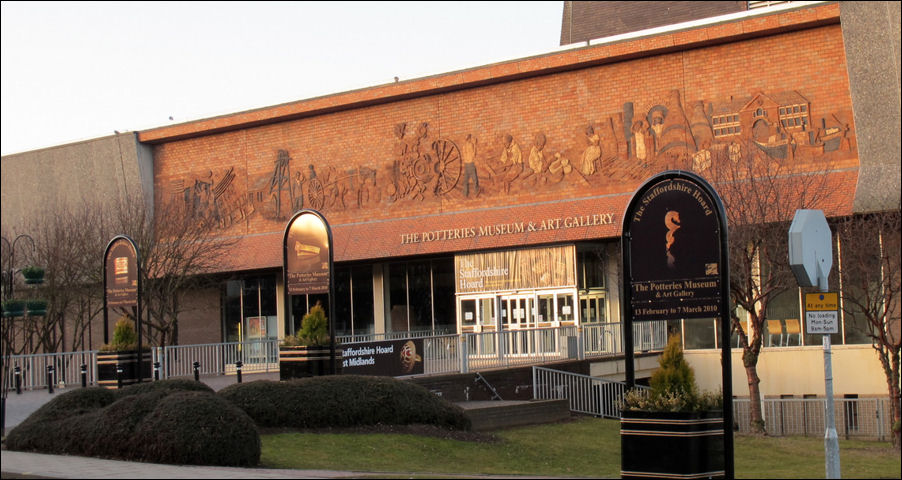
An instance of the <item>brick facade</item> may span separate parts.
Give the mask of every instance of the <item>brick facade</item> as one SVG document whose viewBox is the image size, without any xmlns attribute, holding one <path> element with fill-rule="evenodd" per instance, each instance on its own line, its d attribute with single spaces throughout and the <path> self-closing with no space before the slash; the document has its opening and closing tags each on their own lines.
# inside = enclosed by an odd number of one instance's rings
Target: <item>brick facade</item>
<svg viewBox="0 0 902 480">
<path fill-rule="evenodd" d="M 728 158 L 731 147 L 765 161 L 768 155 L 786 155 L 785 141 L 792 142 L 797 164 L 830 169 L 833 183 L 846 195 L 824 209 L 828 216 L 850 214 L 859 163 L 838 7 L 831 4 L 613 44 L 601 45 L 141 132 L 138 139 L 154 144 L 156 202 L 185 201 L 195 206 L 198 219 L 218 224 L 223 235 L 243 237 L 234 257 L 223 261 L 223 271 L 280 266 L 280 241 L 287 219 L 301 207 L 320 210 L 333 226 L 336 261 L 375 259 L 618 237 L 622 212 L 632 192 L 648 177 L 669 167 L 704 172 L 706 158 Z M 476 139 L 474 162 L 478 188 L 467 155 L 468 136 Z"/>
</svg>

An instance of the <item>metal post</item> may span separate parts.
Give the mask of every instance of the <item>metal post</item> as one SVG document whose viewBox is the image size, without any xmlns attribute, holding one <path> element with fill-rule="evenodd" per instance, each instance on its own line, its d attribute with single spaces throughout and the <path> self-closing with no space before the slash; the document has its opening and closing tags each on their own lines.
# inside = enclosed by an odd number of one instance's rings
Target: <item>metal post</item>
<svg viewBox="0 0 902 480">
<path fill-rule="evenodd" d="M 117 362 L 116 367 L 117 388 L 120 389 L 123 387 L 123 379 L 122 381 L 123 367 L 118 363 Z"/>
<path fill-rule="evenodd" d="M 87 365 L 85 364 L 81 364 L 80 368 L 82 389 L 87 387 Z"/>
<path fill-rule="evenodd" d="M 826 404 L 825 419 L 826 429 L 824 443 L 825 449 L 826 478 L 841 478 L 838 438 L 835 427 L 834 395 L 833 390 L 832 365 L 831 335 L 826 333 L 823 338 Z M 820 271 L 817 280 L 820 292 L 829 292 L 827 273 Z"/>
<path fill-rule="evenodd" d="M 199 381 L 199 370 L 200 364 L 196 360 L 193 364 L 194 379 L 195 381 Z"/>
<path fill-rule="evenodd" d="M 825 448 L 825 457 L 827 478 L 841 478 L 838 439 L 835 424 L 834 399 L 833 390 L 831 338 L 829 334 L 823 336 L 825 378 L 826 404 L 826 429 L 824 442 Z"/>
<path fill-rule="evenodd" d="M 458 347 L 460 366 L 460 373 L 468 373 L 468 351 L 467 338 L 464 334 L 460 334 L 458 338 L 459 340 L 459 349 Z"/>
<path fill-rule="evenodd" d="M 242 383 L 242 370 L 243 362 L 239 360 L 235 363 L 236 367 L 237 383 Z"/>
<path fill-rule="evenodd" d="M 52 394 L 54 393 L 53 382 L 53 375 L 54 369 L 53 365 L 49 365 L 46 367 L 47 371 L 47 372 L 48 393 Z"/>
<path fill-rule="evenodd" d="M 160 370 L 160 363 L 161 362 L 157 361 L 153 363 L 154 375 L 154 381 L 159 381 L 160 377 L 159 378 Z"/>
<path fill-rule="evenodd" d="M 22 393 L 22 386 L 21 369 L 17 364 L 14 369 L 15 385 L 17 395 Z"/>
</svg>

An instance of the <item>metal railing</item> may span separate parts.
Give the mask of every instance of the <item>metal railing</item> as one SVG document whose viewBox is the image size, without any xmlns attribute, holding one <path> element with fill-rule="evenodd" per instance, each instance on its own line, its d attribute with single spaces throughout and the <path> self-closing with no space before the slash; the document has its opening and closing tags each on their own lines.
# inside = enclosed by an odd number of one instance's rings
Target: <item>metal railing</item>
<svg viewBox="0 0 902 480">
<path fill-rule="evenodd" d="M 622 338 L 622 324 L 618 322 L 610 323 L 586 324 L 581 327 L 582 349 L 586 357 L 593 357 L 619 354 L 623 353 Z M 662 350 L 667 344 L 666 321 L 651 321 L 649 322 L 637 322 L 633 324 L 634 351 L 639 352 L 657 350 Z"/>
<path fill-rule="evenodd" d="M 768 435 L 775 436 L 795 435 L 821 437 L 825 434 L 825 422 L 826 398 L 804 399 L 790 399 L 763 399 L 762 405 L 766 431 Z M 890 398 L 873 398 L 834 399 L 835 423 L 838 437 L 847 438 L 865 438 L 883 441 L 889 440 L 891 435 L 891 409 Z M 750 432 L 749 421 L 749 399 L 734 399 L 734 421 L 740 433 Z"/>
<path fill-rule="evenodd" d="M 372 342 L 379 341 L 434 337 L 448 335 L 456 335 L 455 332 L 445 328 L 431 329 L 391 332 L 379 333 L 371 333 L 348 335 L 336 335 L 336 341 L 340 344 Z"/>
<path fill-rule="evenodd" d="M 20 355 L 11 355 L 5 378 L 9 380 L 10 391 L 15 389 L 15 368 L 20 367 L 21 389 L 26 390 L 47 388 L 47 367 L 53 365 L 54 369 L 53 376 L 54 387 L 59 386 L 60 382 L 67 386 L 81 386 L 81 366 L 86 365 L 86 379 L 87 385 L 96 385 L 97 379 L 97 350 L 72 352 Z"/>
<path fill-rule="evenodd" d="M 275 371 L 279 371 L 279 340 L 275 339 L 252 341 L 158 347 L 153 349 L 153 361 L 160 363 L 160 378 L 190 376 L 194 374 L 194 362 L 198 363 L 198 371 L 199 375 L 224 374 L 235 374 L 235 363 L 240 360 L 243 364 L 242 373 L 257 373 Z"/>
<path fill-rule="evenodd" d="M 587 324 L 580 329 L 574 326 L 504 330 L 500 332 L 490 332 L 436 335 L 434 330 L 346 336 L 336 337 L 340 345 L 379 341 L 418 338 L 423 338 L 424 374 L 468 372 L 485 369 L 542 364 L 562 360 L 622 354 L 621 323 Z M 198 375 L 234 374 L 236 361 L 243 361 L 242 373 L 278 372 L 279 341 L 275 339 L 264 340 L 158 347 L 152 348 L 152 362 L 159 364 L 159 378 L 193 376 L 194 362 L 198 362 Z M 10 386 L 13 380 L 13 367 L 18 364 L 21 368 L 22 389 L 46 388 L 46 366 L 53 362 L 56 369 L 55 382 L 63 381 L 68 385 L 80 384 L 80 368 L 83 362 L 87 365 L 88 385 L 97 384 L 97 351 L 12 356 L 9 368 Z M 666 326 L 664 322 L 643 322 L 634 325 L 635 351 L 663 349 L 666 344 Z"/>
<path fill-rule="evenodd" d="M 460 361 L 459 352 L 461 351 L 460 342 L 460 337 L 457 335 L 442 335 L 424 338 L 424 374 L 451 373 L 459 372 L 460 366 Z"/>
<path fill-rule="evenodd" d="M 571 411 L 608 418 L 620 418 L 619 402 L 628 387 L 624 382 L 613 381 L 586 375 L 533 366 L 533 399 L 568 399 Z M 648 389 L 643 386 L 636 386 L 641 389 Z"/>
<path fill-rule="evenodd" d="M 467 358 L 466 360 L 467 370 L 475 370 L 495 368 L 503 368 L 513 366 L 538 364 L 578 357 L 577 346 L 577 327 L 557 327 L 555 328 L 537 328 L 461 334 L 462 343 L 466 345 Z"/>
</svg>

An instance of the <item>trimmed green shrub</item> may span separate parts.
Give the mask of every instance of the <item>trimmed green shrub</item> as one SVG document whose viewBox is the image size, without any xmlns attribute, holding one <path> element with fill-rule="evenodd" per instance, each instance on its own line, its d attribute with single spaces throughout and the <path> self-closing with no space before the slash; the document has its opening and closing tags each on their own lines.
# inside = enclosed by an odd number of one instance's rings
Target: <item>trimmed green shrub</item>
<svg viewBox="0 0 902 480">
<path fill-rule="evenodd" d="M 684 357 L 681 345 L 681 338 L 677 335 L 671 335 L 659 361 L 659 367 L 652 375 L 649 381 L 653 396 L 672 395 L 678 395 L 695 396 L 697 391 L 693 370 Z"/>
<path fill-rule="evenodd" d="M 261 427 L 286 427 L 302 429 L 333 427 L 348 427 L 379 424 L 390 425 L 427 424 L 452 429 L 469 430 L 471 425 L 461 408 L 433 394 L 422 386 L 388 377 L 379 377 L 352 375 L 310 377 L 280 382 L 264 380 L 230 385 L 217 393 L 242 409 Z"/>
<path fill-rule="evenodd" d="M 128 351 L 137 349 L 137 334 L 132 320 L 127 317 L 122 317 L 116 322 L 111 343 L 103 345 L 100 350 L 106 352 Z"/>
<path fill-rule="evenodd" d="M 121 389 L 112 391 L 117 399 L 128 396 L 160 391 L 172 393 L 176 391 L 198 391 L 210 393 L 214 393 L 213 389 L 204 383 L 186 379 L 167 379 L 158 381 L 138 383 L 126 386 Z"/>
<path fill-rule="evenodd" d="M 259 463 L 261 451 L 261 441 L 256 427 L 251 419 L 241 410 L 224 399 L 214 394 L 196 391 L 181 391 L 167 396 L 158 402 L 155 409 L 146 416 L 135 431 L 135 444 L 146 446 L 136 458 L 145 461 L 179 464 L 249 466 L 254 466 Z"/>
<path fill-rule="evenodd" d="M 288 336 L 283 340 L 283 345 L 288 346 L 303 346 L 314 347 L 323 346 L 329 344 L 330 337 L 329 336 L 328 321 L 323 308 L 318 301 L 302 319 L 302 328 L 293 336 Z"/>
<path fill-rule="evenodd" d="M 240 466 L 257 465 L 260 455 L 260 442 L 257 428 L 247 414 L 218 396 L 207 386 L 201 383 L 183 380 L 164 380 L 158 382 L 137 384 L 115 391 L 95 387 L 76 390 L 60 395 L 46 404 L 10 432 L 6 441 L 8 449 L 55 454 L 66 454 L 165 463 Z"/>
<path fill-rule="evenodd" d="M 676 335 L 671 335 L 659 361 L 659 367 L 652 375 L 649 381 L 651 391 L 645 391 L 634 389 L 625 393 L 620 402 L 620 408 L 627 411 L 636 410 L 655 412 L 684 412 L 722 410 L 723 400 L 722 392 L 699 392 L 694 377 L 694 372 L 684 357 L 680 337 Z"/>
</svg>

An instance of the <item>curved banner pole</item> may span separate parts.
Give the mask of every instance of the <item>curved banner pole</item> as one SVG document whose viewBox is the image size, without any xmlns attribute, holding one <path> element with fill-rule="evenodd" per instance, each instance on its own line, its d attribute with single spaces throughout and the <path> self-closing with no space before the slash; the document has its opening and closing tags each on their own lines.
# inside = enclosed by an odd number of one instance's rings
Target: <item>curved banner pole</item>
<svg viewBox="0 0 902 480">
<path fill-rule="evenodd" d="M 625 210 L 621 240 L 623 275 L 623 336 L 626 382 L 630 388 L 635 386 L 634 348 L 632 327 L 634 322 L 707 318 L 718 318 L 722 330 L 720 335 L 724 426 L 724 463 L 726 478 L 733 478 L 733 419 L 730 332 L 728 231 L 724 207 L 718 194 L 706 180 L 690 171 L 670 170 L 655 175 L 642 184 L 633 195 Z"/>
<path fill-rule="evenodd" d="M 139 364 L 137 381 L 142 382 L 142 370 L 140 366 L 143 359 L 142 347 L 143 339 L 142 309 L 141 294 L 142 288 L 141 259 L 139 250 L 133 240 L 129 236 L 120 234 L 111 239 L 104 252 L 102 277 L 103 281 L 103 319 L 104 343 L 109 343 L 109 333 L 108 308 L 113 307 L 134 308 L 136 312 L 135 317 L 136 321 L 138 360 Z"/>
<path fill-rule="evenodd" d="M 286 322 L 291 321 L 291 303 L 290 299 L 292 295 L 318 294 L 328 293 L 328 308 L 330 340 L 330 374 L 336 374 L 335 327 L 333 245 L 331 229 L 326 219 L 320 212 L 310 209 L 303 209 L 294 214 L 287 224 L 283 240 L 283 279 L 285 287 L 285 306 Z"/>
</svg>

